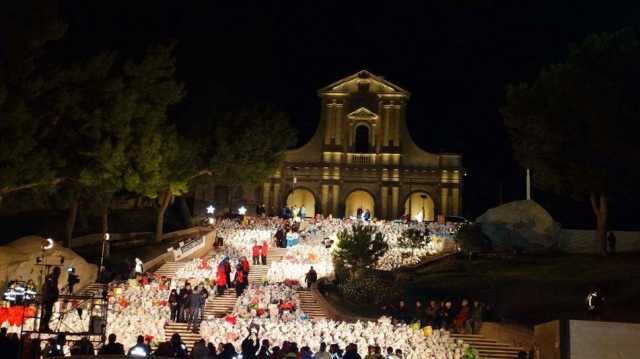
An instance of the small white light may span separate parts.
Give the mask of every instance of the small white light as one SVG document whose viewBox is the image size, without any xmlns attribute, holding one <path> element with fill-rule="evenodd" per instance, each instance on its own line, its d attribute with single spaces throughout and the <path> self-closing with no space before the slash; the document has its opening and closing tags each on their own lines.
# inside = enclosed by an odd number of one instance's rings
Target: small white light
<svg viewBox="0 0 640 359">
<path fill-rule="evenodd" d="M 241 215 L 245 215 L 247 211 L 247 209 L 243 206 L 242 206 L 238 209 L 238 213 Z"/>
<path fill-rule="evenodd" d="M 110 239 L 110 235 L 109 233 L 105 233 L 104 237 L 105 241 L 109 241 Z"/>
<path fill-rule="evenodd" d="M 52 249 L 54 245 L 54 240 L 53 242 L 52 238 L 47 238 L 46 241 L 47 243 L 43 247 L 44 250 L 48 250 Z"/>
<path fill-rule="evenodd" d="M 211 225 L 215 224 L 214 223 L 214 219 L 211 217 L 208 218 L 208 223 Z"/>
<path fill-rule="evenodd" d="M 206 208 L 207 214 L 214 214 L 215 210 L 215 207 L 212 205 L 210 205 Z"/>
</svg>

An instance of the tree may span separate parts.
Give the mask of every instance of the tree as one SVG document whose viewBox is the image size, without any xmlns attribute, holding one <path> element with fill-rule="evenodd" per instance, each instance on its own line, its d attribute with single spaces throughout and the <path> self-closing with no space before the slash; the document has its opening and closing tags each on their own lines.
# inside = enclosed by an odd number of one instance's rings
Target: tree
<svg viewBox="0 0 640 359">
<path fill-rule="evenodd" d="M 217 183 L 230 185 L 239 184 L 256 184 L 263 181 L 276 171 L 284 157 L 284 151 L 296 142 L 296 133 L 290 126 L 286 115 L 268 106 L 260 106 L 256 105 L 236 110 L 230 111 L 215 119 L 213 140 L 207 144 L 208 154 L 210 159 L 207 167 L 213 174 L 213 179 Z"/>
<path fill-rule="evenodd" d="M 597 236 L 602 254 L 606 254 L 606 237 L 609 197 L 627 195 L 633 188 L 640 171 L 636 164 L 640 156 L 640 149 L 636 137 L 635 125 L 640 113 L 637 97 L 640 87 L 640 42 L 636 31 L 628 29 L 613 33 L 598 34 L 590 36 L 580 43 L 571 47 L 567 58 L 564 62 L 543 68 L 533 82 L 507 86 L 506 104 L 501 110 L 510 135 L 515 156 L 522 166 L 533 169 L 534 183 L 539 188 L 579 199 L 588 199 L 596 219 Z"/>
<path fill-rule="evenodd" d="M 41 56 L 43 47 L 49 42 L 61 38 L 67 30 L 58 13 L 59 5 L 57 1 L 38 0 L 26 0 L 17 2 L 3 8 L 0 14 L 0 43 L 4 49 L 0 56 L 0 201 L 5 194 L 44 185 L 55 185 L 61 181 L 50 168 L 49 152 L 39 141 L 50 119 L 42 118 L 35 113 L 34 105 L 39 97 L 43 83 L 36 79 L 38 72 L 35 65 L 36 60 Z"/>
<path fill-rule="evenodd" d="M 360 277 L 368 270 L 372 269 L 381 257 L 385 254 L 388 249 L 388 245 L 384 238 L 384 236 L 375 226 L 356 224 L 349 229 L 345 229 L 337 234 L 337 246 L 334 255 L 334 259 L 344 265 L 347 269 L 352 270 L 356 278 Z"/>
<path fill-rule="evenodd" d="M 418 226 L 413 226 L 408 228 L 403 231 L 402 235 L 399 239 L 399 244 L 403 247 L 412 249 L 412 255 L 415 251 L 415 249 L 422 248 L 428 245 L 431 240 L 427 229 L 423 224 Z"/>
</svg>

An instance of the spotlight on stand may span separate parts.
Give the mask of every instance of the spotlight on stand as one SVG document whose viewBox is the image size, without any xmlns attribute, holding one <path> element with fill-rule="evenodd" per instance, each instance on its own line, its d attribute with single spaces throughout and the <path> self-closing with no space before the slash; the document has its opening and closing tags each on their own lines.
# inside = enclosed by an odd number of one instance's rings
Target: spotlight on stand
<svg viewBox="0 0 640 359">
<path fill-rule="evenodd" d="M 238 213 L 243 216 L 246 214 L 247 210 L 244 206 L 242 206 L 238 209 Z"/>
</svg>

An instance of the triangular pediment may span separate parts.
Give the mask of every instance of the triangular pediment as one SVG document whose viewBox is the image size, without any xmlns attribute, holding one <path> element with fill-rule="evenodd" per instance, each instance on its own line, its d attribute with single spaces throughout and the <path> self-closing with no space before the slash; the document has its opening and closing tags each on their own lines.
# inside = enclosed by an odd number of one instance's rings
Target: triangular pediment
<svg viewBox="0 0 640 359">
<path fill-rule="evenodd" d="M 364 107 L 361 107 L 356 110 L 348 114 L 347 117 L 350 119 L 354 119 L 373 120 L 378 119 L 378 115 L 376 114 Z"/>
<path fill-rule="evenodd" d="M 363 85 L 366 85 L 369 90 L 370 91 L 381 94 L 394 94 L 408 96 L 410 95 L 408 91 L 384 79 L 383 77 L 375 75 L 366 70 L 363 70 L 337 81 L 319 90 L 319 94 L 338 93 L 347 93 L 354 92 Z"/>
</svg>

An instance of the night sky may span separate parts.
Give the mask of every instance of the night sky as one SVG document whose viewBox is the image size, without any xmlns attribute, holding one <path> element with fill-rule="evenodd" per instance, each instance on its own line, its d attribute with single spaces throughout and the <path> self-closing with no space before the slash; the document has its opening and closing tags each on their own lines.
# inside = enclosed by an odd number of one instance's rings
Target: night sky
<svg viewBox="0 0 640 359">
<path fill-rule="evenodd" d="M 539 0 L 535 1 L 388 1 L 384 2 L 318 1 L 226 1 L 103 1 L 65 0 L 62 11 L 70 28 L 64 39 L 51 47 L 65 62 L 105 50 L 117 50 L 128 56 L 140 55 L 147 46 L 172 39 L 178 42 L 177 58 L 179 78 L 186 83 L 189 95 L 177 113 L 181 122 L 197 121 L 199 110 L 214 106 L 222 108 L 257 102 L 271 104 L 288 114 L 299 133 L 299 144 L 311 138 L 319 119 L 319 101 L 316 93 L 319 88 L 362 69 L 381 75 L 412 93 L 408 108 L 408 126 L 416 142 L 427 151 L 462 152 L 469 174 L 464 189 L 465 214 L 473 218 L 499 201 L 499 183 L 503 183 L 502 200 L 522 199 L 524 195 L 523 171 L 511 159 L 511 148 L 499 113 L 506 83 L 532 80 L 542 65 L 563 60 L 569 44 L 595 32 L 613 31 L 640 23 L 640 2 Z M 587 204 L 534 192 L 534 196 L 566 227 L 590 227 L 595 222 Z M 631 224 L 634 207 L 623 200 L 611 204 L 613 228 Z"/>
</svg>

